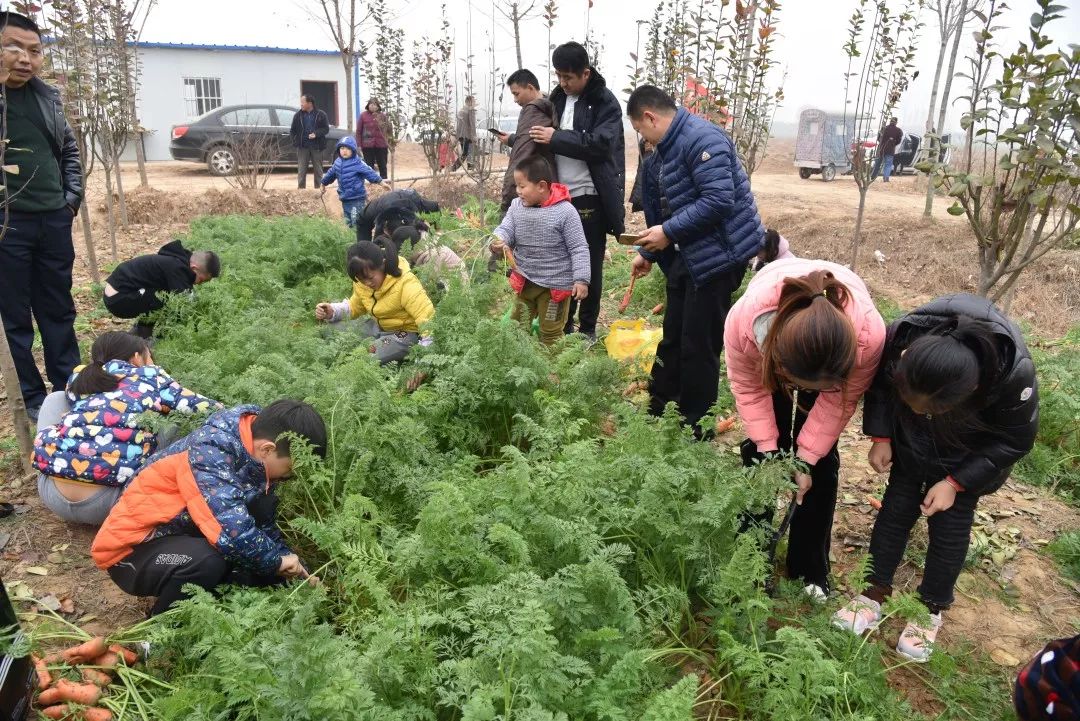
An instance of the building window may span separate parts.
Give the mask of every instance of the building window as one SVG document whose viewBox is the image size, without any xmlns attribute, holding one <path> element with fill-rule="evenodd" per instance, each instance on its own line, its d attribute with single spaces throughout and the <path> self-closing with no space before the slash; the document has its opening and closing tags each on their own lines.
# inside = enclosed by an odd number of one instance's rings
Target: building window
<svg viewBox="0 0 1080 721">
<path fill-rule="evenodd" d="M 191 120 L 222 106 L 220 78 L 184 78 L 184 96 L 187 115 Z"/>
</svg>

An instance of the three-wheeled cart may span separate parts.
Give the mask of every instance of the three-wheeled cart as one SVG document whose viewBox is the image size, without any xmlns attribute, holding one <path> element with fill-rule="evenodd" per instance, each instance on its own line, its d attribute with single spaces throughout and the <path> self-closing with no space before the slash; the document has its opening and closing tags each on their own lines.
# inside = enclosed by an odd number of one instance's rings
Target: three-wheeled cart
<svg viewBox="0 0 1080 721">
<path fill-rule="evenodd" d="M 854 136 L 855 128 L 854 118 L 850 115 L 845 118 L 844 114 L 814 109 L 805 109 L 800 115 L 796 144 L 794 164 L 801 178 L 808 179 L 815 174 L 820 174 L 825 182 L 833 180 L 838 172 L 845 173 L 850 171 L 848 148 Z"/>
</svg>

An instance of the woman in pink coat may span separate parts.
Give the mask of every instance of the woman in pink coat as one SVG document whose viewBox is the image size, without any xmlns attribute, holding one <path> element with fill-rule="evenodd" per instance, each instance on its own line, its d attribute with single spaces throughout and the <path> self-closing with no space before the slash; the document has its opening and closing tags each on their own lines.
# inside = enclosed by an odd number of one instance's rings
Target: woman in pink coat
<svg viewBox="0 0 1080 721">
<path fill-rule="evenodd" d="M 839 470 L 837 441 L 875 375 L 885 340 L 885 325 L 861 279 L 849 269 L 826 261 L 792 258 L 774 261 L 759 271 L 725 320 L 725 350 L 729 380 L 748 439 L 743 445 L 743 460 L 748 464 L 767 453 L 794 449 L 798 458 L 809 467 L 809 473 L 796 473 L 798 506 L 792 519 L 787 561 L 788 577 L 803 580 L 809 595 L 821 598 L 829 591 L 829 549 Z M 769 523 L 770 513 L 754 522 Z"/>
</svg>

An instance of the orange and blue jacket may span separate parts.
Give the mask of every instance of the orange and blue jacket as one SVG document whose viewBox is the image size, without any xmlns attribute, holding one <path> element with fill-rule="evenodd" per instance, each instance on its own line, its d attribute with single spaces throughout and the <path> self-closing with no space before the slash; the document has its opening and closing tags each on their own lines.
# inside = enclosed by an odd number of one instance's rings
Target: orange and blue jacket
<svg viewBox="0 0 1080 721">
<path fill-rule="evenodd" d="M 253 449 L 252 424 L 260 410 L 258 406 L 249 405 L 217 412 L 200 429 L 151 458 L 129 484 L 99 530 L 92 544 L 91 555 L 98 568 L 107 569 L 126 558 L 138 544 L 173 535 L 201 535 L 230 562 L 262 574 L 272 574 L 279 569 L 281 558 L 291 553 L 275 524 L 260 527 L 250 513 L 248 506 L 256 497 L 272 490 L 265 466 L 251 455 Z"/>
</svg>

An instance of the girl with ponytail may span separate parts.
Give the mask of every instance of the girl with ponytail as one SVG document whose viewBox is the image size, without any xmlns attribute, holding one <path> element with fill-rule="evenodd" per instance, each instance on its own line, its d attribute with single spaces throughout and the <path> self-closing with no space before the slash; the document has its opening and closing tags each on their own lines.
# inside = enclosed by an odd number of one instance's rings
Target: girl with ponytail
<svg viewBox="0 0 1080 721">
<path fill-rule="evenodd" d="M 159 435 L 139 425 L 139 416 L 148 410 L 167 415 L 173 411 L 189 414 L 221 408 L 220 404 L 182 387 L 154 364 L 146 339 L 122 331 L 101 334 L 92 344 L 90 362 L 75 369 L 64 392 L 56 392 L 47 397 L 40 414 L 33 461 L 39 472 L 38 489 L 44 505 L 66 521 L 100 525 L 129 481 L 152 453 L 168 444 L 165 431 Z"/>
<path fill-rule="evenodd" d="M 346 252 L 346 270 L 353 283 L 353 294 L 350 298 L 337 303 L 321 302 L 315 308 L 316 320 L 337 323 L 347 318 L 356 319 L 365 315 L 370 316 L 364 325 L 364 332 L 375 340 L 372 350 L 380 364 L 404 360 L 411 348 L 419 342 L 421 326 L 434 316 L 434 308 L 420 281 L 411 271 L 407 260 L 398 256 L 397 248 L 389 238 L 379 238 L 374 241 L 361 241 L 351 246 Z"/>
<path fill-rule="evenodd" d="M 748 436 L 742 447 L 744 464 L 749 465 L 769 453 L 792 450 L 805 468 L 795 476 L 797 505 L 792 518 L 786 563 L 788 577 L 801 580 L 812 598 L 823 598 L 829 591 L 829 548 L 839 473 L 838 438 L 854 413 L 859 399 L 874 379 L 885 337 L 885 326 L 863 281 L 848 268 L 824 261 L 791 258 L 772 262 L 759 271 L 728 315 L 724 334 L 728 375 L 740 418 Z M 753 523 L 769 524 L 772 514 L 747 519 Z"/>
<path fill-rule="evenodd" d="M 897 652 L 917 662 L 928 660 L 942 623 L 942 613 L 954 601 L 954 587 L 965 560 L 978 499 L 1003 486 L 1013 465 L 1033 448 L 1038 426 L 1038 396 L 1035 369 L 1019 328 L 983 297 L 961 294 L 939 298 L 898 319 L 890 327 L 881 365 L 864 408 L 864 432 L 873 439 L 869 462 L 878 473 L 889 471 L 889 481 L 871 537 L 868 589 L 835 614 L 834 623 L 858 634 L 877 625 L 881 617 L 881 603 L 891 594 L 894 572 L 901 561 L 911 531 L 920 514 L 928 518 L 929 541 L 922 583 L 917 591 L 930 612 L 930 624 L 909 623 L 898 641 Z"/>
</svg>

